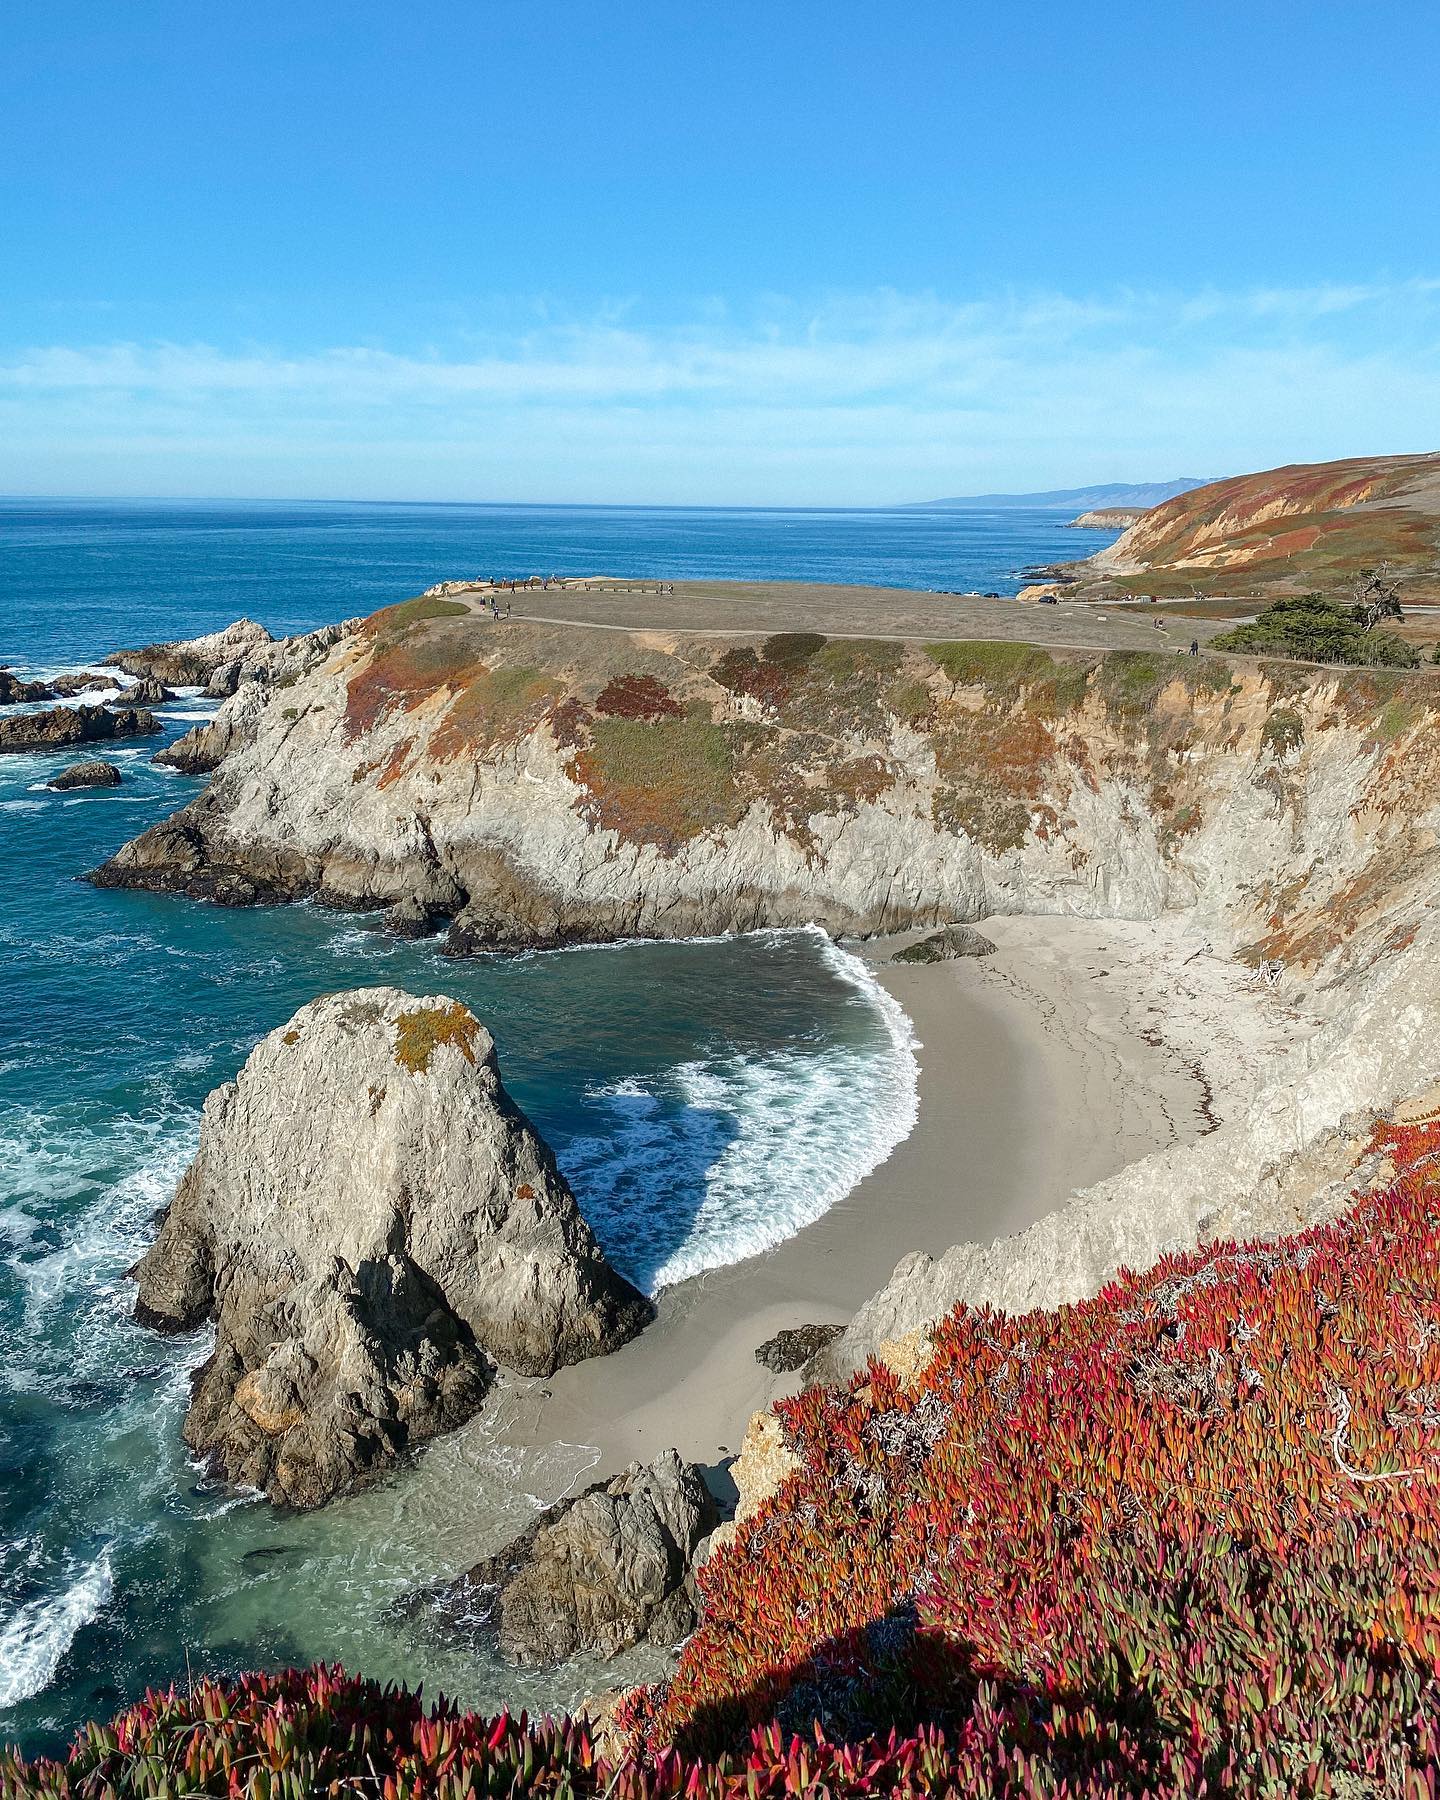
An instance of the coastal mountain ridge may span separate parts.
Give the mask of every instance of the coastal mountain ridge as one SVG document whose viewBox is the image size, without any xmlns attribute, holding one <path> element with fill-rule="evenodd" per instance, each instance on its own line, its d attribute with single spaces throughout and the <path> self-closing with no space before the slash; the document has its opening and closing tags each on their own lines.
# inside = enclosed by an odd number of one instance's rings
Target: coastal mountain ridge
<svg viewBox="0 0 1440 1800">
<path fill-rule="evenodd" d="M 909 504 L 904 510 L 966 510 L 1019 508 L 1024 507 L 1066 509 L 1081 511 L 1109 509 L 1148 509 L 1181 494 L 1210 484 L 1215 478 L 1180 477 L 1167 482 L 1095 484 L 1068 489 L 1023 493 L 996 493 L 946 498 Z"/>
<path fill-rule="evenodd" d="M 1168 499 L 1134 523 L 1116 542 L 1086 560 L 1055 569 L 1063 591 L 1085 599 L 1149 592 L 1161 597 L 1231 595 L 1271 597 L 1315 591 L 1336 596 L 1348 595 L 1361 571 L 1384 566 L 1408 599 L 1440 599 L 1440 451 L 1291 465 L 1213 482 Z"/>
</svg>

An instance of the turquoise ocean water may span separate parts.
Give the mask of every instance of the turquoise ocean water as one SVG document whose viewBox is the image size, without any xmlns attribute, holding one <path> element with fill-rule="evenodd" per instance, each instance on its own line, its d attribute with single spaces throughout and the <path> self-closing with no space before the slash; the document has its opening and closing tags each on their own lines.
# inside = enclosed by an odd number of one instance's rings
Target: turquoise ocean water
<svg viewBox="0 0 1440 1800">
<path fill-rule="evenodd" d="M 209 708 L 187 697 L 161 710 L 167 736 L 104 750 L 125 777 L 121 788 L 55 795 L 43 783 L 67 757 L 0 757 L 0 1471 L 0 1740 L 56 1749 L 80 1721 L 180 1675 L 328 1656 L 373 1674 L 426 1680 L 477 1704 L 557 1705 L 615 1676 L 578 1669 L 538 1682 L 445 1649 L 392 1611 L 405 1591 L 485 1554 L 582 1474 L 593 1458 L 585 1446 L 553 1446 L 517 1463 L 484 1420 L 376 1491 L 299 1520 L 205 1484 L 178 1440 L 188 1377 L 207 1340 L 162 1340 L 132 1325 L 125 1277 L 194 1148 L 200 1103 L 261 1037 L 317 992 L 381 981 L 464 998 L 494 1031 L 507 1084 L 555 1149 L 607 1251 L 636 1282 L 651 1288 L 764 1249 L 820 1214 L 895 1146 L 913 1122 L 915 1070 L 906 1024 L 854 960 L 808 931 L 673 945 L 649 944 L 458 964 L 313 907 L 232 912 L 165 896 L 95 891 L 77 877 L 197 790 L 148 758 Z M 72 667 L 118 646 L 197 634 L 247 613 L 281 633 L 368 611 L 459 573 L 771 577 L 1013 592 L 1023 564 L 1086 553 L 1111 535 L 1069 532 L 1057 513 L 925 514 L 0 501 L 0 658 L 26 674 Z"/>
</svg>

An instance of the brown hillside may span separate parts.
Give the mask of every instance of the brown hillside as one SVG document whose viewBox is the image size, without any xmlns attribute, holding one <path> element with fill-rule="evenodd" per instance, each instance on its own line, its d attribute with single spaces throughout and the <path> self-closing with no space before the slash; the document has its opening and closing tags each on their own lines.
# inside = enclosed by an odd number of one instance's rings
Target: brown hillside
<svg viewBox="0 0 1440 1800">
<path fill-rule="evenodd" d="M 1348 595 L 1356 570 L 1388 564 L 1409 599 L 1440 599 L 1440 452 L 1420 455 L 1356 458 L 1314 465 L 1298 465 L 1222 480 L 1172 499 L 1147 514 L 1110 547 L 1073 568 L 1081 593 L 1232 594 L 1267 596 L 1316 590 L 1332 595 Z"/>
</svg>

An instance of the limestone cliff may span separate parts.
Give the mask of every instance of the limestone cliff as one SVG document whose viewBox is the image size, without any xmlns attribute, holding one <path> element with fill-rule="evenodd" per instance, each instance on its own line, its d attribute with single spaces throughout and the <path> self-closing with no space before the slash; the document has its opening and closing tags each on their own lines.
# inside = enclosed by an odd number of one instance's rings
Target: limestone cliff
<svg viewBox="0 0 1440 1800">
<path fill-rule="evenodd" d="M 242 620 L 213 635 L 133 652 L 120 652 L 112 659 L 127 667 L 180 667 L 205 684 L 206 695 L 223 700 L 212 721 L 194 727 L 152 760 L 190 774 L 210 774 L 230 753 L 253 740 L 259 717 L 276 695 L 321 661 L 334 646 L 358 627 L 360 620 L 349 620 L 300 635 L 276 639 L 252 621 Z"/>
<path fill-rule="evenodd" d="M 136 1268 L 140 1321 L 174 1331 L 215 1319 L 217 1347 L 195 1380 L 185 1439 L 226 1478 L 263 1489 L 276 1500 L 306 1507 L 382 1473 L 403 1450 L 459 1423 L 477 1407 L 489 1382 L 489 1358 L 525 1374 L 540 1374 L 617 1346 L 647 1322 L 651 1306 L 607 1264 L 553 1159 L 503 1089 L 490 1036 L 462 1004 L 381 987 L 315 1000 L 259 1044 L 236 1079 L 209 1096 L 198 1149 L 152 1246 Z"/>
</svg>

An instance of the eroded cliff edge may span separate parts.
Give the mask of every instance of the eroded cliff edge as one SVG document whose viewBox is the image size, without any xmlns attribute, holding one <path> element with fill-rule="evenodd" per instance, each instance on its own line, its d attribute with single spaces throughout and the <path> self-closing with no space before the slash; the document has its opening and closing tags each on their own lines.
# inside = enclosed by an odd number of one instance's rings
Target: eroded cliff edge
<svg viewBox="0 0 1440 1800">
<path fill-rule="evenodd" d="M 1030 911 L 1141 918 L 1194 909 L 1252 955 L 1315 967 L 1346 946 L 1414 875 L 1430 841 L 1434 681 L 1122 653 L 1055 656 L 1018 644 L 916 644 L 790 634 L 743 641 L 670 633 L 620 633 L 485 620 L 460 602 L 421 600 L 378 614 L 267 704 L 201 796 L 121 850 L 94 878 L 240 903 L 313 897 L 356 908 L 407 905 L 449 926 L 456 950 L 819 922 L 833 932 L 863 934 Z"/>
</svg>

